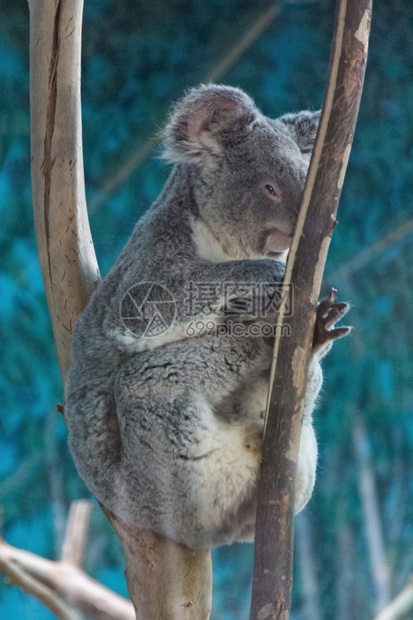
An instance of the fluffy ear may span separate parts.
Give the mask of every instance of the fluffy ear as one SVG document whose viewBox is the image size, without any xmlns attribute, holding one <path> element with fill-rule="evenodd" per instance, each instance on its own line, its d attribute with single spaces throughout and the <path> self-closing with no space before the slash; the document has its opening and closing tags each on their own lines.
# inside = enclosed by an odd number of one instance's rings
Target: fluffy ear
<svg viewBox="0 0 413 620">
<path fill-rule="evenodd" d="M 226 131 L 239 129 L 251 123 L 260 114 L 251 98 L 239 89 L 230 87 L 210 84 L 190 90 L 184 99 L 179 102 L 172 111 L 168 124 L 162 133 L 164 149 L 163 158 L 173 163 L 182 162 L 198 163 L 203 160 L 205 156 L 219 154 L 220 148 L 219 135 Z"/>
<path fill-rule="evenodd" d="M 298 145 L 303 154 L 311 154 L 315 142 L 321 114 L 321 111 L 312 112 L 310 111 L 304 111 L 296 113 L 284 115 L 279 119 L 287 129 Z"/>
</svg>

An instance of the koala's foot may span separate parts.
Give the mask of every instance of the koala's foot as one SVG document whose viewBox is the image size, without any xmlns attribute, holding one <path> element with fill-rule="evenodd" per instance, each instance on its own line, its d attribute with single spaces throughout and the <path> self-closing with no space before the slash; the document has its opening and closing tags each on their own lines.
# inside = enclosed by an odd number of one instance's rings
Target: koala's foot
<svg viewBox="0 0 413 620">
<path fill-rule="evenodd" d="M 346 314 L 350 307 L 346 302 L 336 302 L 337 293 L 336 289 L 332 289 L 329 297 L 323 299 L 319 304 L 317 308 L 316 319 L 313 343 L 313 352 L 318 352 L 323 349 L 323 354 L 329 350 L 333 341 L 349 334 L 351 327 L 343 326 L 344 327 L 333 328 L 336 322 L 338 321 Z"/>
</svg>

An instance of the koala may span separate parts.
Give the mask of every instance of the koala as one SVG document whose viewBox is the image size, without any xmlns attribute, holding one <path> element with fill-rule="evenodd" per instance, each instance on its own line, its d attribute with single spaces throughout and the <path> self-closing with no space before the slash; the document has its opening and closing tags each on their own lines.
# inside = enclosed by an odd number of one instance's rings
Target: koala
<svg viewBox="0 0 413 620">
<path fill-rule="evenodd" d="M 265 409 L 273 350 L 263 329 L 275 321 L 278 294 L 283 290 L 285 261 L 295 227 L 320 113 L 306 111 L 273 119 L 264 116 L 246 93 L 239 89 L 220 85 L 206 85 L 191 90 L 174 108 L 163 134 L 164 158 L 175 165 L 161 195 L 139 222 L 114 267 L 98 286 L 75 327 L 65 394 L 65 415 L 69 431 L 69 444 L 80 476 L 99 501 L 124 521 L 149 529 L 194 549 L 253 539 Z M 333 328 L 348 308 L 331 298 L 318 305 L 313 351 L 308 376 L 295 493 L 295 511 L 300 511 L 310 499 L 315 480 L 317 446 L 312 424 L 312 413 L 322 379 L 319 361 L 334 340 L 346 334 L 349 328 Z"/>
</svg>

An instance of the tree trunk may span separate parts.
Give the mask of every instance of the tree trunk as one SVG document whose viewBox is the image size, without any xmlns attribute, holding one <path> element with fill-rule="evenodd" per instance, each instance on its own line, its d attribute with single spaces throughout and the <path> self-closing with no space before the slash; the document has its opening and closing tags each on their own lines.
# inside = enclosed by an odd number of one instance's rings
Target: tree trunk
<svg viewBox="0 0 413 620">
<path fill-rule="evenodd" d="M 99 277 L 99 273 L 88 222 L 85 196 L 82 145 L 80 91 L 81 31 L 83 0 L 29 0 L 30 16 L 30 55 L 32 151 L 32 186 L 34 214 L 39 255 L 61 375 L 64 382 L 70 362 L 70 346 L 73 329 L 77 318 L 84 308 Z M 129 592 L 139 620 L 208 620 L 211 606 L 211 559 L 209 550 L 194 551 L 138 528 L 129 526 L 105 511 L 123 545 L 126 558 L 126 573 Z"/>
<path fill-rule="evenodd" d="M 282 308 L 277 323 L 279 328 L 274 350 L 273 385 L 264 441 L 256 527 L 256 543 L 252 600 L 250 620 L 288 619 L 291 605 L 294 498 L 295 482 L 309 354 L 312 346 L 316 307 L 328 248 L 336 222 L 335 217 L 351 147 L 361 95 L 367 55 L 372 0 L 340 0 L 337 12 L 329 79 L 317 140 L 314 148 L 301 208 L 286 268 L 285 281 L 294 283 L 294 315 L 290 318 L 284 318 Z M 288 324 L 291 337 L 279 339 L 282 324 Z"/>
</svg>

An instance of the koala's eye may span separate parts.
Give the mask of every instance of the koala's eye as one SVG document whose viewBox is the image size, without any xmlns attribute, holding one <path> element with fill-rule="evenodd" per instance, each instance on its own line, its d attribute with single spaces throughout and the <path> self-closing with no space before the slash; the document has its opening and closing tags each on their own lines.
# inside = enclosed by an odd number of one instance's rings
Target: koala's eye
<svg viewBox="0 0 413 620">
<path fill-rule="evenodd" d="M 263 185 L 265 192 L 271 199 L 279 201 L 280 199 L 280 193 L 278 187 L 270 183 L 267 183 Z"/>
</svg>

